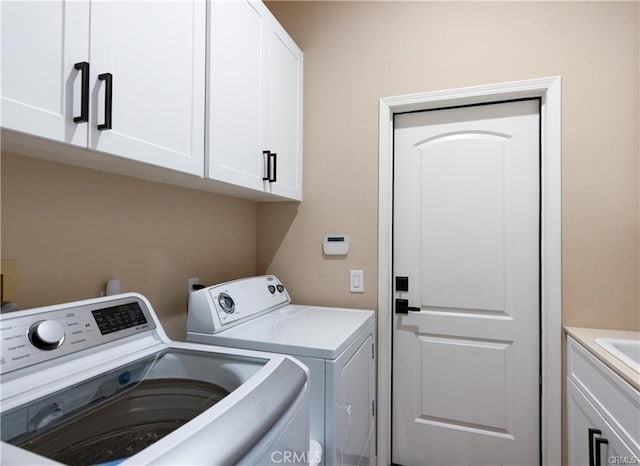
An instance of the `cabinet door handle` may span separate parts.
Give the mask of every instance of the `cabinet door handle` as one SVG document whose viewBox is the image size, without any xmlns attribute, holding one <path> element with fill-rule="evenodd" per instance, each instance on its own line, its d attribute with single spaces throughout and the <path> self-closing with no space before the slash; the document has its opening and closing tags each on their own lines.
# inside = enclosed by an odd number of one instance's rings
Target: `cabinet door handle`
<svg viewBox="0 0 640 466">
<path fill-rule="evenodd" d="M 264 166 L 264 175 L 262 179 L 264 181 L 269 181 L 270 179 L 270 157 L 271 151 L 267 150 L 263 150 Z"/>
<path fill-rule="evenodd" d="M 595 466 L 594 459 L 594 436 L 597 435 L 601 435 L 601 431 L 599 429 L 589 428 L 588 431 L 588 435 L 589 441 L 588 446 L 589 462 L 589 466 Z"/>
<path fill-rule="evenodd" d="M 74 64 L 74 69 L 81 71 L 81 112 L 80 116 L 74 117 L 73 120 L 76 123 L 84 122 L 88 122 L 89 106 L 89 74 L 90 66 L 88 62 L 80 62 Z"/>
<path fill-rule="evenodd" d="M 97 126 L 98 130 L 108 130 L 112 129 L 112 99 L 113 77 L 111 73 L 103 73 L 98 75 L 98 79 L 105 82 L 105 104 L 104 119 L 104 123 Z"/>
<path fill-rule="evenodd" d="M 277 153 L 272 153 L 268 156 L 273 160 L 272 166 L 272 170 L 269 177 L 269 182 L 276 182 L 277 180 Z"/>
<path fill-rule="evenodd" d="M 265 166 L 264 167 L 264 172 L 263 181 L 268 181 L 269 183 L 277 181 L 277 153 L 273 153 L 266 149 L 263 153 Z"/>
<path fill-rule="evenodd" d="M 607 444 L 608 446 L 608 440 L 603 438 L 599 438 L 595 439 L 595 466 L 601 466 L 601 445 L 603 444 Z"/>
</svg>

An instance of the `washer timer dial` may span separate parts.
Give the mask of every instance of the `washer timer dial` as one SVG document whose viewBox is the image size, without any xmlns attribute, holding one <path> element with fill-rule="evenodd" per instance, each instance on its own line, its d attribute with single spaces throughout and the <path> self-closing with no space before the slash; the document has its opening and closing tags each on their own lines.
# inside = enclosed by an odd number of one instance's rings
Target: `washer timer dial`
<svg viewBox="0 0 640 466">
<path fill-rule="evenodd" d="M 57 348 L 64 342 L 65 335 L 63 326 L 58 322 L 54 320 L 42 320 L 31 325 L 28 335 L 30 342 L 37 348 L 44 350 L 52 350 Z"/>
</svg>

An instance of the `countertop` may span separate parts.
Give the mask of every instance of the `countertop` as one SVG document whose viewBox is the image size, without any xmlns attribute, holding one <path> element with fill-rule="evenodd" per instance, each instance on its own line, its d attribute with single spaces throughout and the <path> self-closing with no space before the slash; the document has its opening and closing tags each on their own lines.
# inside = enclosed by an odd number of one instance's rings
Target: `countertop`
<svg viewBox="0 0 640 466">
<path fill-rule="evenodd" d="M 640 391 L 640 375 L 595 342 L 595 338 L 614 338 L 640 340 L 640 332 L 630 331 L 585 328 L 569 327 L 565 327 L 565 332 L 579 342 L 590 352 L 636 389 Z"/>
</svg>

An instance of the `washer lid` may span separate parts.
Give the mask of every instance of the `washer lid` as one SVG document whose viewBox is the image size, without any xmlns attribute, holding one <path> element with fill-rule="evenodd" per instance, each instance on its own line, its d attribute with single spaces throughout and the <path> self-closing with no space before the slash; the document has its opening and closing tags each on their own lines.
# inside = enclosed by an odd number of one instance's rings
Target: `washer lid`
<svg viewBox="0 0 640 466">
<path fill-rule="evenodd" d="M 355 337 L 373 323 L 374 311 L 351 309 L 293 305 L 288 305 L 237 326 L 207 337 L 198 334 L 197 341 L 227 346 L 232 346 L 290 354 L 296 356 L 305 356 L 329 359 L 335 359 L 342 353 Z"/>
<path fill-rule="evenodd" d="M 249 360 L 208 352 L 189 351 L 177 349 L 166 349 L 57 392 L 2 413 L 2 440 L 66 464 L 91 464 L 119 459 L 133 455 L 194 418 L 220 401 L 261 369 L 269 360 Z"/>
<path fill-rule="evenodd" d="M 179 464 L 187 458 L 191 464 L 235 464 L 255 446 L 306 390 L 307 377 L 304 369 L 290 358 L 265 354 L 263 358 L 214 353 L 206 347 L 201 351 L 172 348 L 142 358 L 43 397 L 23 403 L 15 408 L 2 412 L 2 449 L 11 444 L 7 464 L 35 464 L 41 462 L 43 457 L 71 465 L 82 465 L 124 460 L 129 464 Z M 216 440 L 203 446 L 202 438 Z"/>
</svg>

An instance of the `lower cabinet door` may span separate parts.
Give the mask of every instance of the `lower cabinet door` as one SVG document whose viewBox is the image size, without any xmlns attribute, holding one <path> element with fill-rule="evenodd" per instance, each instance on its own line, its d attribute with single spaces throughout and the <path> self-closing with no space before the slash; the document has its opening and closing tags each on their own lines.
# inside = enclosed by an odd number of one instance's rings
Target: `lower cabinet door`
<svg viewBox="0 0 640 466">
<path fill-rule="evenodd" d="M 610 426 L 587 399 L 576 385 L 571 380 L 567 378 L 568 430 L 568 461 L 571 466 L 597 466 L 623 464 L 640 464 L 640 458 L 636 457 L 632 451 L 613 430 Z"/>
</svg>

